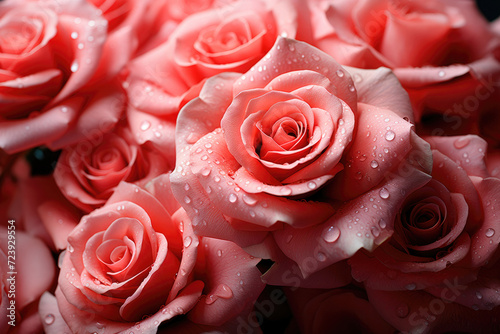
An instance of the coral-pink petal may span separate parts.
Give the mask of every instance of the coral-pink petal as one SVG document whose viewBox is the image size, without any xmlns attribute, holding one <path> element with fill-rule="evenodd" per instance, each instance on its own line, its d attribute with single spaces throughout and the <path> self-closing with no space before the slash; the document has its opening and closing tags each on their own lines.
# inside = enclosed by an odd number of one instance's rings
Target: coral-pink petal
<svg viewBox="0 0 500 334">
<path fill-rule="evenodd" d="M 281 74 L 296 71 L 307 70 L 318 71 L 317 67 L 321 68 L 322 73 L 329 78 L 332 83 L 337 87 L 337 96 L 344 100 L 350 107 L 354 111 L 356 111 L 356 93 L 349 90 L 349 85 L 353 86 L 353 82 L 349 74 L 332 58 L 320 50 L 306 43 L 282 37 L 278 37 L 273 47 L 266 56 L 261 59 L 253 68 L 264 66 L 271 68 L 275 67 L 275 75 L 271 76 L 258 76 L 254 77 L 254 81 L 239 79 L 236 84 L 234 90 L 235 95 L 243 91 L 255 88 L 265 87 L 272 79 Z M 307 55 L 315 54 L 321 59 L 317 62 L 312 62 L 301 57 L 302 54 Z M 340 76 L 337 73 L 345 74 Z M 251 71 L 246 74 L 250 75 Z"/>
<path fill-rule="evenodd" d="M 188 317 L 192 322 L 208 325 L 220 326 L 221 325 L 238 314 L 249 305 L 253 305 L 264 288 L 265 284 L 260 279 L 261 274 L 256 266 L 260 259 L 251 257 L 232 242 L 208 238 L 204 238 L 202 248 L 205 252 L 207 264 L 204 281 L 208 282 L 205 288 L 206 296 L 202 296 L 201 300 L 189 314 Z"/>
<path fill-rule="evenodd" d="M 286 225 L 284 229 L 273 232 L 276 241 L 283 252 L 298 264 L 305 277 L 334 263 L 347 259 L 363 248 L 371 251 L 392 235 L 395 216 L 405 197 L 399 190 L 404 188 L 409 192 L 420 187 L 428 181 L 430 176 L 416 169 L 411 178 L 398 175 L 356 198 L 341 205 L 329 219 L 321 224 L 303 229 L 295 229 Z M 384 199 L 380 194 L 383 188 L 390 195 Z M 311 247 L 311 242 L 315 243 L 316 247 Z"/>
<path fill-rule="evenodd" d="M 439 137 L 435 136 L 431 137 L 425 137 L 424 139 L 431 144 L 431 148 L 438 150 L 463 168 L 469 176 L 478 176 L 484 178 L 489 175 L 486 164 L 485 157 L 487 150 L 487 144 L 485 140 L 475 135 L 465 135 L 467 136 Z"/>
<path fill-rule="evenodd" d="M 229 175 L 233 175 L 239 167 L 238 163 L 231 158 L 224 141 L 222 134 L 218 131 L 199 140 L 193 148 L 191 163 L 191 170 L 197 177 L 205 192 L 210 187 L 210 191 L 206 192 L 211 201 L 223 213 L 231 217 L 245 221 L 250 221 L 254 224 L 267 227 L 271 227 L 279 222 L 283 222 L 287 224 L 305 226 L 326 219 L 332 210 L 328 204 L 319 202 L 308 202 L 296 201 L 269 195 L 264 193 L 250 195 L 241 190 L 236 190 L 236 186 L 230 184 L 236 182 L 241 184 L 240 180 L 235 180 Z M 281 192 L 282 197 L 290 195 L 292 190 L 282 187 Z M 205 143 L 211 143 L 210 149 L 206 149 Z M 188 197 L 194 193 L 190 189 Z"/>
</svg>

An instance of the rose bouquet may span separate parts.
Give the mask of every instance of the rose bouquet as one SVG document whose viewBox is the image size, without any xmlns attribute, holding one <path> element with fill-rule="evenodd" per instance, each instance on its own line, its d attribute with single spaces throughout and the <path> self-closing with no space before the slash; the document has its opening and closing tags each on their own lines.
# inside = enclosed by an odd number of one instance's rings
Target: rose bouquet
<svg viewBox="0 0 500 334">
<path fill-rule="evenodd" d="M 446 333 L 496 333 L 500 331 L 500 96 L 500 21 L 487 20 L 472 1 L 302 0 L 5 0 L 0 3 L 0 291 L 2 333 Z"/>
</svg>

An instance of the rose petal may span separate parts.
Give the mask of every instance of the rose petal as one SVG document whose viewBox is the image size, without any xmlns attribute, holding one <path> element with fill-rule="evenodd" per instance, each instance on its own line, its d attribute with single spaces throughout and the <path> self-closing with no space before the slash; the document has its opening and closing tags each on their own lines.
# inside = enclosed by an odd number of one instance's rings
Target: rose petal
<svg viewBox="0 0 500 334">
<path fill-rule="evenodd" d="M 208 325 L 219 326 L 239 314 L 249 305 L 253 305 L 257 298 L 264 288 L 264 284 L 260 279 L 260 272 L 255 265 L 261 260 L 251 257 L 234 244 L 232 242 L 208 238 L 204 238 L 202 242 L 202 248 L 206 256 L 206 274 L 205 281 L 208 282 L 205 288 L 206 294 L 188 315 L 188 317 L 192 322 Z"/>
<path fill-rule="evenodd" d="M 397 210 L 405 199 L 400 190 L 418 189 L 429 180 L 430 176 L 415 169 L 410 179 L 403 176 L 397 176 L 354 199 L 343 204 L 337 210 L 327 221 L 322 224 L 303 229 L 297 229 L 286 226 L 281 230 L 273 232 L 276 241 L 283 252 L 298 264 L 304 277 L 324 268 L 329 265 L 349 258 L 362 248 L 369 250 L 373 250 L 393 233 L 393 223 Z M 380 195 L 383 188 L 388 193 L 388 197 Z M 315 247 L 311 247 L 311 240 L 315 240 Z"/>
</svg>

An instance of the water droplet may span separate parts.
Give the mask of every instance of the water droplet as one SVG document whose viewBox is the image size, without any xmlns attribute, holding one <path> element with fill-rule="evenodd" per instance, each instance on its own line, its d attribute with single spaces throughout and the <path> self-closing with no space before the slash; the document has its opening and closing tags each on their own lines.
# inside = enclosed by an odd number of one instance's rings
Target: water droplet
<svg viewBox="0 0 500 334">
<path fill-rule="evenodd" d="M 53 324 L 55 320 L 55 316 L 52 314 L 47 314 L 44 319 L 45 324 L 49 325 Z"/>
<path fill-rule="evenodd" d="M 191 199 L 189 196 L 185 196 L 184 198 L 184 202 L 187 204 L 191 203 L 192 200 Z"/>
<path fill-rule="evenodd" d="M 106 326 L 104 324 L 98 322 L 97 321 L 96 326 L 98 329 L 102 329 Z"/>
<path fill-rule="evenodd" d="M 350 90 L 348 91 L 354 92 L 356 90 L 354 86 L 354 85 L 349 84 L 348 89 Z"/>
<path fill-rule="evenodd" d="M 361 75 L 357 73 L 356 72 L 353 76 L 353 78 L 355 83 L 359 83 L 362 79 Z"/>
<path fill-rule="evenodd" d="M 379 222 L 379 225 L 381 229 L 382 229 L 386 228 L 387 224 L 386 224 L 385 220 L 381 219 Z"/>
<path fill-rule="evenodd" d="M 399 318 L 405 318 L 409 313 L 409 309 L 408 305 L 404 304 L 402 304 L 397 308 L 396 313 Z"/>
<path fill-rule="evenodd" d="M 469 144 L 470 140 L 467 138 L 462 137 L 458 139 L 454 142 L 454 144 L 455 148 L 460 149 L 464 148 L 465 147 Z"/>
<path fill-rule="evenodd" d="M 289 187 L 285 186 L 280 189 L 280 193 L 285 196 L 291 195 L 292 193 L 292 189 Z"/>
<path fill-rule="evenodd" d="M 339 77 L 343 77 L 344 76 L 344 72 L 340 69 L 336 71 L 336 73 L 338 76 Z"/>
<path fill-rule="evenodd" d="M 311 181 L 307 183 L 308 188 L 312 190 L 317 188 L 317 184 L 313 181 Z"/>
<path fill-rule="evenodd" d="M 74 251 L 74 249 L 72 245 L 70 244 L 67 245 L 67 250 L 71 253 L 75 252 Z"/>
<path fill-rule="evenodd" d="M 220 250 L 217 250 L 217 256 L 220 257 L 221 257 L 223 253 L 222 250 L 218 249 Z"/>
<path fill-rule="evenodd" d="M 375 169 L 376 168 L 379 166 L 378 162 L 376 160 L 372 160 L 374 161 L 371 161 L 370 166 Z"/>
<path fill-rule="evenodd" d="M 331 226 L 324 232 L 323 237 L 323 239 L 327 242 L 332 243 L 338 240 L 340 236 L 340 229 L 335 226 Z"/>
<path fill-rule="evenodd" d="M 318 55 L 313 53 L 311 56 L 313 59 L 313 60 L 318 61 L 322 60 L 320 59 L 322 58 Z"/>
<path fill-rule="evenodd" d="M 356 178 L 354 179 L 361 180 L 362 178 L 362 173 L 358 171 L 359 172 L 356 172 L 354 176 Z"/>
<path fill-rule="evenodd" d="M 326 259 L 326 255 L 324 253 L 320 252 L 319 251 L 316 255 L 316 259 L 321 262 L 324 262 Z"/>
<path fill-rule="evenodd" d="M 218 176 L 214 176 L 214 181 L 217 183 L 221 181 L 221 178 Z"/>
<path fill-rule="evenodd" d="M 78 32 L 74 31 L 76 32 L 72 32 L 71 34 L 71 38 L 73 39 L 77 39 L 78 37 Z"/>
<path fill-rule="evenodd" d="M 372 235 L 376 238 L 377 237 L 380 235 L 380 230 L 376 227 L 372 227 L 371 230 Z"/>
<path fill-rule="evenodd" d="M 287 236 L 285 240 L 285 241 L 287 244 L 290 243 L 293 238 L 293 234 L 292 236 L 291 234 Z"/>
<path fill-rule="evenodd" d="M 389 198 L 390 194 L 388 190 L 384 187 L 382 188 L 381 188 L 379 192 L 379 196 L 383 199 L 385 199 Z"/>
<path fill-rule="evenodd" d="M 229 202 L 234 203 L 237 201 L 238 197 L 233 193 L 232 192 L 229 196 Z"/>
<path fill-rule="evenodd" d="M 476 294 L 476 296 L 478 299 L 482 299 L 483 297 L 481 293 L 482 292 L 477 291 Z"/>
<path fill-rule="evenodd" d="M 72 63 L 71 68 L 71 72 L 75 72 L 79 69 L 79 65 L 77 60 L 76 60 Z"/>
<path fill-rule="evenodd" d="M 257 199 L 254 198 L 249 195 L 245 194 L 243 194 L 242 198 L 245 203 L 250 206 L 254 206 L 257 202 Z"/>
<path fill-rule="evenodd" d="M 485 235 L 487 236 L 485 237 L 489 237 L 488 238 L 493 236 L 495 234 L 495 230 L 491 228 L 488 228 L 486 231 Z"/>
<path fill-rule="evenodd" d="M 406 289 L 409 290 L 415 290 L 416 288 L 416 284 L 412 283 L 411 283 L 407 285 L 406 284 Z"/>
<path fill-rule="evenodd" d="M 440 77 L 444 77 L 445 76 L 445 72 L 442 70 L 438 72 L 438 76 Z"/>
<path fill-rule="evenodd" d="M 151 125 L 152 124 L 148 121 L 146 120 L 141 123 L 140 128 L 143 131 L 145 131 L 149 129 Z"/>
<path fill-rule="evenodd" d="M 184 190 L 187 191 L 191 188 L 190 187 L 188 183 L 187 182 L 184 186 Z"/>
<path fill-rule="evenodd" d="M 210 172 L 211 174 L 211 169 L 207 168 L 204 168 L 201 172 L 202 176 L 206 177 L 209 176 Z"/>
<path fill-rule="evenodd" d="M 206 161 L 208 158 L 208 156 L 207 155 L 203 155 L 201 158 L 202 161 Z"/>
<path fill-rule="evenodd" d="M 387 131 L 385 135 L 385 139 L 388 141 L 391 141 L 395 139 L 396 134 L 391 130 L 390 130 L 388 131 Z"/>
<path fill-rule="evenodd" d="M 184 240 L 183 244 L 185 248 L 189 247 L 190 246 L 192 242 L 192 238 L 190 236 L 186 236 L 188 237 L 184 238 Z"/>
</svg>

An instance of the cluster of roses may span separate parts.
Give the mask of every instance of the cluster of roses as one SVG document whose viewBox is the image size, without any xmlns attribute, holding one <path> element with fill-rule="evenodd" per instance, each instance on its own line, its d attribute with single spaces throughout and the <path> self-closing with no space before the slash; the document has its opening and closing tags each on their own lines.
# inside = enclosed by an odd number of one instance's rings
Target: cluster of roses
<svg viewBox="0 0 500 334">
<path fill-rule="evenodd" d="M 309 0 L 5 0 L 0 3 L 0 214 L 1 331 L 5 333 L 164 333 L 259 333 L 261 325 L 285 308 L 291 315 L 288 333 L 395 332 L 499 332 L 500 326 L 500 127 L 500 21 L 488 23 L 471 1 Z M 8 304 L 7 221 L 16 223 L 16 327 L 5 322 Z"/>
</svg>

